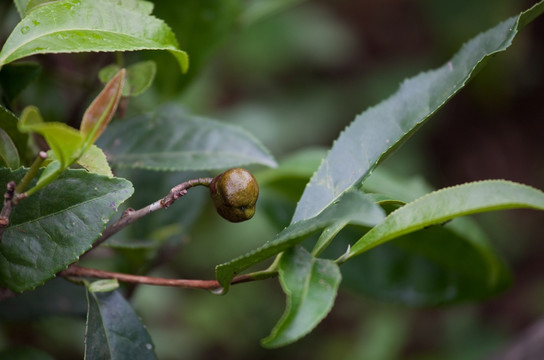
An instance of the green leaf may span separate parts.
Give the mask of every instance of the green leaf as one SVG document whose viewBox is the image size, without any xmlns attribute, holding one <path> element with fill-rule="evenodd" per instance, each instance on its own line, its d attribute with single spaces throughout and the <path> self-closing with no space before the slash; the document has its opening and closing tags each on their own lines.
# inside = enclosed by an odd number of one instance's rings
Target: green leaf
<svg viewBox="0 0 544 360">
<path fill-rule="evenodd" d="M 155 16 L 167 22 L 172 28 L 184 50 L 190 55 L 190 68 L 186 74 L 182 76 L 172 62 L 161 53 L 151 54 L 153 60 L 157 62 L 157 66 L 160 70 L 157 75 L 158 89 L 168 96 L 173 93 L 178 93 L 181 88 L 185 87 L 192 82 L 202 69 L 204 64 L 208 61 L 213 50 L 233 32 L 237 18 L 241 10 L 241 0 L 184 0 L 173 3 L 169 1 L 155 1 Z"/>
<path fill-rule="evenodd" d="M 23 18 L 25 9 L 29 0 L 14 0 L 14 3 L 19 14 L 21 18 Z"/>
<path fill-rule="evenodd" d="M 72 316 L 83 317 L 87 312 L 87 305 L 85 297 L 85 289 L 82 285 L 77 285 L 63 278 L 57 278 L 49 281 L 45 284 L 32 291 L 28 291 L 11 298 L 3 299 L 0 309 L 0 319 L 3 321 L 17 322 L 28 321 L 35 321 L 45 317 L 58 316 Z"/>
<path fill-rule="evenodd" d="M 191 170 L 205 170 L 234 167 L 250 164 L 261 164 L 269 166 L 276 166 L 275 161 L 266 149 L 250 134 L 240 128 L 187 114 L 183 109 L 175 106 L 160 107 L 155 113 L 148 115 L 142 115 L 112 124 L 99 141 L 100 146 L 106 153 L 111 164 L 118 167 L 176 171 Z"/>
<path fill-rule="evenodd" d="M 0 86 L 3 91 L 7 101 L 11 104 L 18 95 L 31 83 L 38 78 L 41 72 L 41 67 L 39 64 L 30 62 L 22 62 L 4 66 L 0 72 Z"/>
<path fill-rule="evenodd" d="M 528 186 L 501 180 L 484 181 L 469 183 L 439 190 L 431 193 L 405 205 L 387 216 L 383 222 L 373 228 L 353 245 L 345 260 L 358 255 L 389 240 L 424 228 L 428 226 L 442 223 L 456 217 L 482 212 L 497 210 L 520 208 L 529 208 L 544 210 L 544 193 Z M 485 253 L 489 252 L 487 243 L 475 242 L 471 245 Z M 493 256 L 487 255 L 490 263 L 494 262 Z"/>
<path fill-rule="evenodd" d="M 366 179 L 363 185 L 363 190 L 366 192 L 376 193 L 378 197 L 380 193 L 384 197 L 383 200 L 387 199 L 390 200 L 396 199 L 401 202 L 406 203 L 414 200 L 434 190 L 424 178 L 420 176 L 398 176 L 388 171 L 381 167 L 379 167 Z"/>
<path fill-rule="evenodd" d="M 17 149 L 15 145 L 7 133 L 2 129 L 0 129 L 0 159 L 8 168 L 15 169 L 19 167 L 20 163 L 19 155 Z"/>
<path fill-rule="evenodd" d="M 81 155 L 82 145 L 84 140 L 79 131 L 63 123 L 57 122 L 44 122 L 37 108 L 33 106 L 27 106 L 23 111 L 18 127 L 21 132 L 35 132 L 41 134 L 45 139 L 61 165 L 61 169 L 65 169 L 70 165 Z"/>
<path fill-rule="evenodd" d="M 337 265 L 331 260 L 313 258 L 303 247 L 294 247 L 282 254 L 279 264 L 279 274 L 282 287 L 287 296 L 287 302 L 285 312 L 268 337 L 261 341 L 265 347 L 274 348 L 286 345 L 296 341 L 310 332 L 329 312 L 332 308 L 341 279 L 340 271 Z"/>
<path fill-rule="evenodd" d="M 326 154 L 325 150 L 321 148 L 314 148 L 312 149 L 305 149 L 295 153 L 282 160 L 276 169 L 265 169 L 255 174 L 256 177 L 260 185 L 265 185 L 284 180 L 292 181 L 298 179 L 306 180 L 310 178 L 317 168 Z"/>
<path fill-rule="evenodd" d="M 297 5 L 301 3 L 306 0 L 278 0 L 274 1 L 264 0 L 252 0 L 246 7 L 240 19 L 241 23 L 247 26 L 250 26 L 257 22 L 267 18 L 280 12 L 284 11 L 289 8 Z"/>
<path fill-rule="evenodd" d="M 413 306 L 432 306 L 485 299 L 505 289 L 511 283 L 511 277 L 505 266 L 490 246 L 484 245 L 477 247 L 473 244 L 487 244 L 487 238 L 470 218 L 457 218 L 443 226 L 433 226 L 402 236 L 351 259 L 342 265 L 343 285 L 347 287 L 379 300 Z M 359 239 L 359 234 L 350 234 L 349 238 Z M 346 239 L 336 239 L 341 244 Z"/>
<path fill-rule="evenodd" d="M 107 160 L 105 155 L 100 148 L 99 149 L 96 145 L 92 145 L 87 152 L 84 153 L 76 162 L 87 170 L 87 171 L 95 173 L 100 175 L 104 175 L 109 177 L 113 177 L 113 174 Z"/>
<path fill-rule="evenodd" d="M 26 159 L 28 152 L 28 135 L 19 131 L 18 128 L 18 118 L 7 109 L 0 105 L 0 129 L 3 129 L 11 139 L 16 146 L 19 154 L 20 158 Z"/>
<path fill-rule="evenodd" d="M 125 8 L 138 11 L 145 15 L 149 15 L 153 12 L 154 4 L 153 2 L 140 0 L 112 0 L 112 1 Z"/>
<path fill-rule="evenodd" d="M 133 192 L 132 185 L 126 180 L 95 175 L 82 170 L 67 170 L 54 182 L 35 195 L 26 199 L 16 206 L 12 212 L 10 220 L 10 226 L 5 229 L 0 246 L 0 285 L 17 292 L 34 288 L 49 279 L 75 261 L 98 239 L 109 220 L 116 213 L 118 208 Z M 0 187 L 4 189 L 9 180 L 20 181 L 25 172 L 21 169 L 13 172 L 0 168 Z"/>
<path fill-rule="evenodd" d="M 544 11 L 544 3 L 542 1 L 518 16 L 510 18 L 491 29 L 477 36 L 463 46 L 454 57 L 440 68 L 423 73 L 405 81 L 393 96 L 358 116 L 343 132 L 335 142 L 328 155 L 307 186 L 293 216 L 292 222 L 308 219 L 317 215 L 329 206 L 346 191 L 361 184 L 377 165 L 419 128 L 425 121 L 463 87 L 474 76 L 489 57 L 498 52 L 505 51 L 510 45 L 521 27 Z"/>
<path fill-rule="evenodd" d="M 156 63 L 150 60 L 141 62 L 131 65 L 126 68 L 126 74 L 125 81 L 123 88 L 122 96 L 137 96 L 141 94 L 151 86 L 156 74 Z M 99 74 L 99 78 L 103 83 L 107 83 L 120 69 L 119 65 L 113 64 L 100 70 Z"/>
<path fill-rule="evenodd" d="M 311 219 L 305 220 L 292 224 L 281 232 L 273 239 L 257 249 L 237 258 L 216 267 L 216 273 L 217 279 L 223 287 L 225 293 L 226 292 L 233 277 L 247 268 L 273 256 L 301 242 L 309 235 L 337 223 L 349 223 L 370 226 L 377 225 L 384 217 L 383 210 L 377 205 L 370 200 L 361 192 L 352 191 L 344 194 L 340 199 L 318 216 Z"/>
<path fill-rule="evenodd" d="M 11 33 L 0 52 L 0 68 L 4 65 L 18 59 L 35 54 L 101 51 L 167 50 L 177 59 L 183 73 L 188 69 L 188 58 L 186 53 L 178 49 L 178 44 L 174 34 L 163 21 L 147 14 L 139 9 L 134 10 L 117 4 L 109 0 L 66 0 L 48 3 L 37 7 L 21 20 Z"/>
<path fill-rule="evenodd" d="M 153 350 L 154 346 L 148 333 L 129 303 L 122 296 L 118 291 L 108 292 L 92 292 L 88 289 L 87 296 L 89 307 L 86 326 L 85 359 L 89 360 L 126 359 L 136 360 L 157 359 Z"/>
</svg>

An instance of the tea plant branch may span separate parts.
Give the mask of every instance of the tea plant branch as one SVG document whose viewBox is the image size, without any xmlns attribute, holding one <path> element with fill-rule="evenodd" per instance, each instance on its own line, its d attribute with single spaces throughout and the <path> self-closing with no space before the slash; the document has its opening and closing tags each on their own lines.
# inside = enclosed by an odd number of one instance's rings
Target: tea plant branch
<svg viewBox="0 0 544 360">
<path fill-rule="evenodd" d="M 201 185 L 208 187 L 214 178 L 198 178 L 186 181 L 173 187 L 166 196 L 138 210 L 130 208 L 124 211 L 120 218 L 105 230 L 100 238 L 93 244 L 92 248 L 87 251 L 90 251 L 97 247 L 113 235 L 121 230 L 128 225 L 145 216 L 157 210 L 169 207 L 178 199 L 185 195 L 190 188 Z"/>
<path fill-rule="evenodd" d="M 88 277 L 104 279 L 115 279 L 119 281 L 131 283 L 184 288 L 215 290 L 222 288 L 217 280 L 180 279 L 174 279 L 128 274 L 101 270 L 83 267 L 76 265 L 70 265 L 67 269 L 59 273 L 59 275 L 67 278 L 74 277 Z M 278 274 L 275 272 L 257 272 L 238 276 L 232 279 L 231 285 L 254 281 L 272 277 Z"/>
<path fill-rule="evenodd" d="M 4 195 L 4 200 L 2 209 L 0 211 L 0 242 L 4 231 L 9 225 L 9 219 L 12 211 L 19 201 L 24 199 L 28 196 L 24 191 L 30 182 L 36 175 L 43 162 L 47 157 L 47 153 L 43 151 L 40 151 L 28 172 L 24 176 L 18 184 L 11 180 L 7 185 Z"/>
<path fill-rule="evenodd" d="M 15 195 L 15 191 L 16 185 L 14 181 L 10 181 L 7 185 L 7 189 L 4 195 L 4 200 L 2 209 L 0 212 L 0 240 L 1 242 L 2 235 L 5 229 L 9 224 L 9 219 L 13 206 L 13 200 Z"/>
</svg>

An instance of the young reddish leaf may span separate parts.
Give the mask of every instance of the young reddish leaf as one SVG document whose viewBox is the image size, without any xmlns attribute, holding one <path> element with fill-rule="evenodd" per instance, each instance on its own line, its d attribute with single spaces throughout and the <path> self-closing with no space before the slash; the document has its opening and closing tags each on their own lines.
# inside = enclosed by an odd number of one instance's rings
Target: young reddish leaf
<svg viewBox="0 0 544 360">
<path fill-rule="evenodd" d="M 87 109 L 84 115 L 81 123 L 80 130 L 85 139 L 85 146 L 88 147 L 101 135 L 111 120 L 116 110 L 121 97 L 126 72 L 125 69 L 121 69 L 106 85 L 104 88 Z"/>
</svg>

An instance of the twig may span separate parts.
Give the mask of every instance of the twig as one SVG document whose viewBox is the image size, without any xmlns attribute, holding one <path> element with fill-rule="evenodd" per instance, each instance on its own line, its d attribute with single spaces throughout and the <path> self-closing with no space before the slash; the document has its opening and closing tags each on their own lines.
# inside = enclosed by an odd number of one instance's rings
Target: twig
<svg viewBox="0 0 544 360">
<path fill-rule="evenodd" d="M 76 265 L 71 265 L 65 270 L 59 273 L 60 276 L 67 277 L 88 277 L 106 279 L 116 279 L 119 281 L 133 283 L 184 288 L 189 288 L 211 290 L 221 289 L 220 283 L 216 280 L 177 279 L 172 279 L 156 277 L 144 276 L 113 272 L 83 267 Z M 231 282 L 231 284 L 235 284 L 249 282 L 263 278 L 262 276 L 258 277 L 254 277 L 249 274 L 236 276 Z"/>
<path fill-rule="evenodd" d="M 188 189 L 192 187 L 201 185 L 205 186 L 209 186 L 213 178 L 198 178 L 186 181 L 172 188 L 166 196 L 159 200 L 138 210 L 130 209 L 125 210 L 121 217 L 117 221 L 107 228 L 105 230 L 102 235 L 87 252 L 97 247 L 113 235 L 128 225 L 145 216 L 153 212 L 162 208 L 167 208 L 173 204 L 178 199 L 186 194 Z"/>
<path fill-rule="evenodd" d="M 0 242 L 2 237 L 5 228 L 9 225 L 9 219 L 11 212 L 13 208 L 13 201 L 15 194 L 16 183 L 14 181 L 10 181 L 6 186 L 7 190 L 4 195 L 4 199 L 3 206 L 0 212 Z"/>
<path fill-rule="evenodd" d="M 35 177 L 41 165 L 47 156 L 46 152 L 40 151 L 28 172 L 24 176 L 21 180 L 18 185 L 14 181 L 10 181 L 7 185 L 7 190 L 4 196 L 3 206 L 0 212 L 0 243 L 5 230 L 9 225 L 9 219 L 14 207 L 22 200 L 27 197 L 27 193 L 23 193 L 24 189 L 28 186 L 29 182 Z"/>
<path fill-rule="evenodd" d="M 544 318 L 541 318 L 528 329 L 508 347 L 501 353 L 490 359 L 493 360 L 516 360 L 520 359 L 529 360 L 539 360 L 544 359 Z"/>
</svg>

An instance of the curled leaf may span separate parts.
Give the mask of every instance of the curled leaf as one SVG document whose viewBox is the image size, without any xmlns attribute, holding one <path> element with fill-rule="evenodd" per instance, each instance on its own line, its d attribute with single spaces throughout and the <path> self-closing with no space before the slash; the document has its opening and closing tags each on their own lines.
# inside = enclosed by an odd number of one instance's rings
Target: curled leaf
<svg viewBox="0 0 544 360">
<path fill-rule="evenodd" d="M 80 132 L 63 123 L 57 122 L 44 122 L 37 108 L 33 106 L 29 106 L 24 109 L 18 124 L 19 131 L 24 132 L 35 132 L 42 135 L 60 163 L 62 170 L 66 168 L 76 160 L 81 154 L 83 139 Z"/>
<path fill-rule="evenodd" d="M 125 69 L 121 69 L 106 85 L 97 97 L 93 101 L 84 113 L 80 128 L 81 133 L 85 139 L 86 147 L 91 145 L 103 132 L 111 120 L 116 110 L 121 97 L 126 72 Z"/>
</svg>

